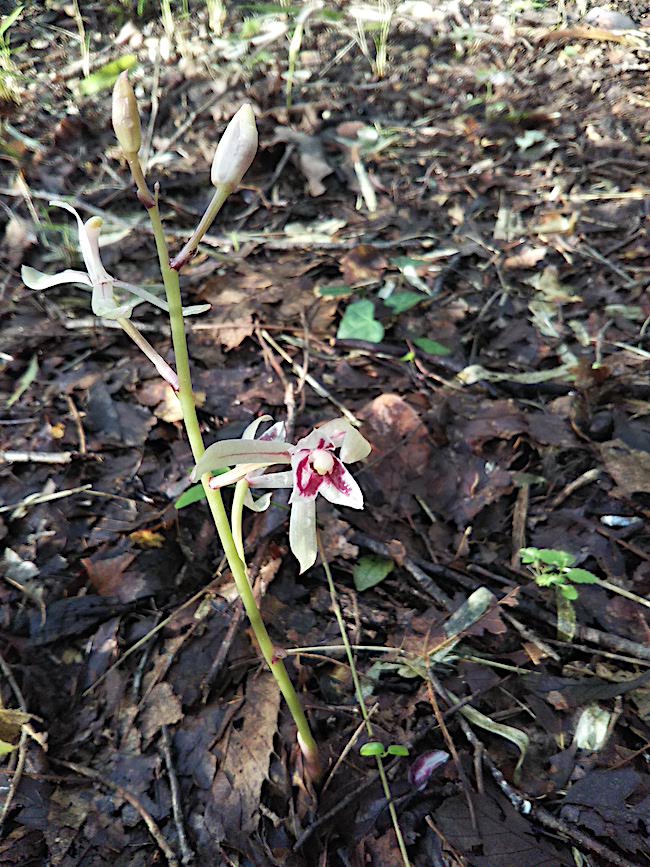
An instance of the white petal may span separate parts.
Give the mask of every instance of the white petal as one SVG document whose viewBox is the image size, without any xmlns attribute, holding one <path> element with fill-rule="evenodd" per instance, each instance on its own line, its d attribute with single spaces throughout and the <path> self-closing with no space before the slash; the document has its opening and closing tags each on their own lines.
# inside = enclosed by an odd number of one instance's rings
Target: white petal
<svg viewBox="0 0 650 867">
<path fill-rule="evenodd" d="M 257 512 L 266 511 L 270 505 L 272 494 L 268 492 L 264 494 L 256 500 L 254 500 L 249 490 L 246 494 L 244 501 L 244 505 L 251 510 Z"/>
<path fill-rule="evenodd" d="M 331 439 L 327 434 L 327 432 L 323 432 L 327 425 L 323 425 L 322 427 L 314 429 L 313 431 L 296 443 L 295 451 L 302 450 L 311 451 L 323 445 L 333 445 Z"/>
<path fill-rule="evenodd" d="M 91 217 L 83 226 L 84 231 L 83 236 L 80 232 L 80 245 L 88 273 L 93 283 L 113 283 L 112 278 L 105 269 L 101 260 L 99 245 L 99 234 L 104 221 L 98 217 Z"/>
<path fill-rule="evenodd" d="M 84 224 L 76 209 L 67 203 L 59 200 L 52 200 L 49 204 L 63 209 L 72 214 L 76 219 L 78 227 L 79 244 L 83 259 L 92 285 L 104 282 L 111 282 L 112 278 L 108 274 L 104 268 L 100 258 L 98 238 L 103 221 L 98 217 L 93 217 Z"/>
<path fill-rule="evenodd" d="M 258 464 L 262 466 L 269 466 L 278 463 L 288 463 L 290 459 L 288 449 L 292 447 L 288 443 L 280 442 L 263 442 L 237 439 L 219 441 L 209 446 L 198 462 L 192 473 L 192 478 L 196 479 L 208 472 L 224 467 L 230 467 L 239 464 Z"/>
<path fill-rule="evenodd" d="M 349 426 L 342 443 L 339 454 L 341 459 L 344 463 L 352 463 L 363 459 L 369 455 L 372 448 L 369 442 L 353 427 Z"/>
<path fill-rule="evenodd" d="M 52 206 L 58 207 L 67 211 L 73 215 L 77 221 L 78 229 L 79 244 L 84 262 L 92 282 L 94 278 L 93 267 L 93 253 L 88 241 L 87 231 L 83 221 L 76 209 L 67 203 L 59 200 L 52 200 L 48 203 Z"/>
<path fill-rule="evenodd" d="M 336 446 L 340 446 L 340 458 L 345 463 L 351 463 L 365 458 L 371 451 L 371 447 L 367 440 L 344 418 L 338 418 L 323 425 L 316 430 L 328 437 Z"/>
<path fill-rule="evenodd" d="M 113 280 L 113 285 L 119 288 L 127 291 L 134 295 L 142 301 L 147 301 L 163 311 L 168 312 L 169 307 L 166 301 L 153 293 L 142 287 L 133 284 L 118 280 Z M 183 317 L 194 315 L 205 312 L 211 308 L 211 304 L 207 303 L 205 304 L 193 305 L 182 308 Z"/>
<path fill-rule="evenodd" d="M 289 538 L 291 550 L 299 561 L 301 573 L 314 564 L 317 556 L 316 517 L 315 499 L 306 500 L 301 498 L 294 503 L 291 509 Z"/>
<path fill-rule="evenodd" d="M 82 283 L 89 286 L 91 283 L 88 275 L 84 272 L 68 269 L 53 275 L 46 274 L 28 266 L 23 266 L 21 270 L 21 276 L 24 283 L 28 288 L 39 291 L 57 285 L 73 283 Z"/>
<path fill-rule="evenodd" d="M 234 468 L 223 473 L 213 476 L 209 482 L 209 486 L 213 489 L 220 489 L 243 479 L 249 474 L 264 468 L 267 464 L 239 464 Z"/>
<path fill-rule="evenodd" d="M 265 431 L 265 432 L 260 435 L 259 440 L 262 441 L 285 441 L 287 434 L 285 422 L 277 422 Z"/>
<path fill-rule="evenodd" d="M 93 285 L 93 290 L 91 304 L 94 315 L 100 318 L 111 319 L 118 319 L 120 318 L 129 319 L 133 309 L 133 305 L 126 303 L 119 306 L 116 302 L 113 293 L 113 285 L 109 278 L 109 282 L 103 282 Z"/>
<path fill-rule="evenodd" d="M 255 438 L 259 425 L 267 421 L 272 421 L 272 416 L 265 414 L 253 420 L 245 429 L 242 435 L 242 439 L 247 440 L 251 440 Z"/>
<path fill-rule="evenodd" d="M 254 473 L 247 475 L 247 480 L 252 487 L 259 488 L 275 489 L 280 488 L 289 488 L 293 487 L 294 480 L 292 471 L 281 472 L 266 474 L 260 474 Z"/>
<path fill-rule="evenodd" d="M 363 509 L 363 494 L 357 483 L 348 470 L 338 461 L 341 470 L 340 475 L 337 479 L 338 486 L 334 484 L 329 477 L 325 477 L 319 489 L 319 493 L 326 499 L 333 504 L 342 505 L 357 509 Z"/>
</svg>

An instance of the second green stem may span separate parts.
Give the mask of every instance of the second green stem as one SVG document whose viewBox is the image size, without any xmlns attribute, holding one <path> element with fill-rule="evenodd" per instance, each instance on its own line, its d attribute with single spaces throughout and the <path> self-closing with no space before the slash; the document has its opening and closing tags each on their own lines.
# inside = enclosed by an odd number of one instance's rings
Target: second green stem
<svg viewBox="0 0 650 867">
<path fill-rule="evenodd" d="M 296 724 L 300 738 L 301 746 L 312 769 L 318 767 L 318 748 L 312 734 L 302 706 L 282 660 L 277 658 L 273 644 L 261 616 L 247 573 L 245 564 L 238 553 L 220 491 L 211 489 L 208 483 L 210 477 L 207 473 L 201 480 L 205 491 L 208 504 L 226 557 L 238 591 L 264 659 L 276 680 Z M 161 271 L 166 292 L 179 387 L 179 397 L 184 421 L 194 460 L 198 461 L 205 451 L 194 400 L 182 308 L 178 273 L 170 267 L 168 249 L 157 204 L 147 209 L 153 229 Z"/>
</svg>

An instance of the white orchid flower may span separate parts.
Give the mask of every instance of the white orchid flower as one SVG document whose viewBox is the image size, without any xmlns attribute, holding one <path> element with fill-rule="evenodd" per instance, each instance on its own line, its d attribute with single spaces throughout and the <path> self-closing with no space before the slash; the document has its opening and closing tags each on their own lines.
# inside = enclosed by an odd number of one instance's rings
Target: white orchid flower
<svg viewBox="0 0 650 867">
<path fill-rule="evenodd" d="M 316 521 L 316 497 L 321 493 L 329 502 L 358 509 L 363 508 L 363 493 L 345 465 L 365 458 L 372 451 L 369 442 L 344 419 L 340 418 L 326 423 L 293 445 L 278 438 L 285 434 L 276 424 L 257 440 L 252 439 L 261 420 L 248 427 L 243 439 L 218 441 L 208 448 L 193 470 L 193 479 L 222 467 L 233 467 L 230 471 L 214 477 L 208 482 L 212 488 L 220 488 L 243 479 L 252 487 L 265 488 L 292 488 L 289 538 L 291 550 L 299 561 L 301 573 L 313 565 L 317 556 Z M 267 467 L 282 463 L 291 464 L 291 470 L 268 474 L 263 472 Z M 261 500 L 256 507 L 261 509 Z"/>
<path fill-rule="evenodd" d="M 95 316 L 107 319 L 128 319 L 137 305 L 147 301 L 167 312 L 169 309 L 167 303 L 152 293 L 138 286 L 115 279 L 107 273 L 101 260 L 99 245 L 99 236 L 103 221 L 99 216 L 92 217 L 84 223 L 75 208 L 65 202 L 51 200 L 50 205 L 62 208 L 71 213 L 77 219 L 79 244 L 86 271 L 67 269 L 54 275 L 48 275 L 28 266 L 23 266 L 21 273 L 23 281 L 27 287 L 39 291 L 63 284 L 80 284 L 91 289 L 92 295 L 91 307 Z M 183 308 L 184 316 L 200 313 L 210 308 L 209 303 Z M 125 290 L 131 297 L 125 303 L 117 303 L 114 294 L 114 288 Z"/>
<path fill-rule="evenodd" d="M 99 236 L 103 221 L 99 216 L 92 217 L 84 223 L 75 208 L 62 201 L 51 201 L 50 205 L 62 208 L 73 214 L 77 222 L 80 251 L 87 271 L 67 269 L 57 274 L 49 275 L 27 266 L 22 267 L 21 275 L 26 287 L 39 291 L 61 284 L 81 284 L 92 292 L 91 304 L 94 315 L 104 319 L 115 320 L 150 360 L 160 374 L 177 393 L 179 388 L 177 375 L 129 319 L 134 308 L 145 300 L 166 311 L 170 310 L 167 303 L 148 291 L 134 285 L 117 280 L 108 273 L 102 263 L 99 246 Z M 210 304 L 183 308 L 183 315 L 192 315 L 209 309 Z M 118 303 L 113 292 L 116 287 L 129 293 L 130 299 L 123 303 Z"/>
</svg>

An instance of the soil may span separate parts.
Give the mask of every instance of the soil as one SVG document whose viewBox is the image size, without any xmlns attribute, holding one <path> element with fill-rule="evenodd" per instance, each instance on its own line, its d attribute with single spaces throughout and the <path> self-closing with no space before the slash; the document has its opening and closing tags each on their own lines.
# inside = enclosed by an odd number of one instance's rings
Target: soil
<svg viewBox="0 0 650 867">
<path fill-rule="evenodd" d="M 0 604 L 1 860 L 5 864 L 111 865 L 400 865 L 397 821 L 411 864 L 495 867 L 650 864 L 650 533 L 649 95 L 650 5 L 621 2 L 610 8 L 634 18 L 635 29 L 588 25 L 582 4 L 529 3 L 409 2 L 390 7 L 226 5 L 221 34 L 208 24 L 208 3 L 172 4 L 167 34 L 158 4 L 49 2 L 25 5 L 0 43 L 1 132 L 0 539 L 4 547 Z M 317 499 L 318 524 L 326 559 L 302 574 L 288 545 L 289 491 L 276 491 L 268 511 L 244 513 L 249 571 L 279 658 L 284 658 L 322 752 L 323 775 L 316 779 L 297 748 L 295 726 L 262 660 L 204 501 L 176 508 L 194 467 L 176 395 L 116 323 L 94 317 L 81 285 L 32 291 L 21 280 L 21 265 L 50 273 L 82 266 L 75 222 L 53 199 L 103 219 L 101 255 L 109 274 L 154 289 L 160 280 L 152 232 L 110 125 L 114 60 L 131 69 L 143 125 L 142 161 L 158 197 L 172 255 L 188 240 L 211 196 L 210 163 L 221 132 L 244 101 L 254 107 L 261 144 L 254 163 L 180 275 L 184 305 L 210 304 L 209 311 L 185 319 L 203 440 L 235 438 L 260 414 L 285 421 L 293 443 L 333 417 L 351 418 L 373 447 L 365 462 L 349 465 L 364 494 L 363 511 Z M 131 319 L 170 365 L 174 357 L 167 315 L 145 302 Z M 382 743 L 391 810 L 374 759 L 366 743 Z M 294 61 L 288 51 L 299 20 L 304 27 Z M 337 610 L 353 648 L 353 666 L 345 653 Z M 364 726 L 354 674 L 371 723 Z"/>
</svg>

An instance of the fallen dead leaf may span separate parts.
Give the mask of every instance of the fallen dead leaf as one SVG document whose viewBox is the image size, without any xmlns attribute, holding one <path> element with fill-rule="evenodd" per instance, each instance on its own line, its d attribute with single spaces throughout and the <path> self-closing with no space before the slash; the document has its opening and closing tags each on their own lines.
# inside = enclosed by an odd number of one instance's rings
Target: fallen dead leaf
<svg viewBox="0 0 650 867">
<path fill-rule="evenodd" d="M 356 287 L 374 282 L 380 279 L 384 271 L 389 265 L 384 255 L 371 245 L 367 244 L 361 244 L 342 257 L 340 265 L 345 283 L 352 287 Z"/>
<path fill-rule="evenodd" d="M 516 253 L 507 257 L 504 261 L 504 267 L 507 269 L 527 269 L 534 268 L 546 255 L 548 251 L 548 247 L 535 247 L 526 245 Z"/>
<path fill-rule="evenodd" d="M 124 574 L 134 562 L 136 555 L 128 552 L 114 557 L 100 559 L 99 557 L 85 558 L 81 560 L 90 581 L 97 593 L 103 596 L 115 596 L 119 598 L 124 582 Z M 131 601 L 126 598 L 121 601 Z"/>
<path fill-rule="evenodd" d="M 600 453 L 608 473 L 614 480 L 618 486 L 613 493 L 618 496 L 625 497 L 635 493 L 650 493 L 650 453 L 630 447 L 622 439 L 616 439 L 600 444 Z"/>
<path fill-rule="evenodd" d="M 165 539 L 164 534 L 147 529 L 143 529 L 132 532 L 129 537 L 134 543 L 143 548 L 159 548 L 163 547 Z"/>
<path fill-rule="evenodd" d="M 151 380 L 138 390 L 138 399 L 143 405 L 154 408 L 154 415 L 163 421 L 170 423 L 181 421 L 183 417 L 180 402 L 177 396 L 169 385 L 161 380 Z"/>
<path fill-rule="evenodd" d="M 359 547 L 347 541 L 353 532 L 352 528 L 346 522 L 335 517 L 333 513 L 325 513 L 324 517 L 322 521 L 323 526 L 321 531 L 324 550 L 331 552 L 333 558 L 335 556 L 345 559 L 356 559 L 359 553 Z"/>
<path fill-rule="evenodd" d="M 180 698 L 174 692 L 170 684 L 166 682 L 162 682 L 155 685 L 147 696 L 140 714 L 140 723 L 143 737 L 146 742 L 164 725 L 172 725 L 180 721 L 183 717 Z"/>
<path fill-rule="evenodd" d="M 222 764 L 214 780 L 206 820 L 213 824 L 217 840 L 224 839 L 227 835 L 231 843 L 233 834 L 239 832 L 244 839 L 254 832 L 258 823 L 261 789 L 268 775 L 269 765 L 277 723 L 280 701 L 280 694 L 272 674 L 265 672 L 258 677 L 249 679 L 244 705 L 229 733 Z"/>
<path fill-rule="evenodd" d="M 298 148 L 298 161 L 301 172 L 307 180 L 310 195 L 315 198 L 326 192 L 326 188 L 322 182 L 324 178 L 332 174 L 334 170 L 328 163 L 320 140 L 313 136 L 285 127 L 276 127 L 274 134 L 274 142 L 281 141 L 295 143 Z"/>
</svg>

